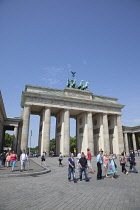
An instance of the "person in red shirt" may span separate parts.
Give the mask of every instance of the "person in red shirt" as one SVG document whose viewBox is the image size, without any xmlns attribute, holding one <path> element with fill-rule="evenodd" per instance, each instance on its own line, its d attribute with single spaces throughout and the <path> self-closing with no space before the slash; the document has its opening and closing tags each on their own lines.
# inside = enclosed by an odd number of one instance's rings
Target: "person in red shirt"
<svg viewBox="0 0 140 210">
<path fill-rule="evenodd" d="M 14 168 L 17 161 L 17 156 L 14 151 L 13 151 L 10 157 L 10 161 L 12 169 L 12 173 L 14 170 Z"/>
<path fill-rule="evenodd" d="M 92 158 L 91 153 L 89 147 L 87 150 L 87 160 L 88 170 L 90 168 L 91 169 L 91 173 L 94 173 L 94 171 L 91 165 L 91 160 Z"/>
</svg>

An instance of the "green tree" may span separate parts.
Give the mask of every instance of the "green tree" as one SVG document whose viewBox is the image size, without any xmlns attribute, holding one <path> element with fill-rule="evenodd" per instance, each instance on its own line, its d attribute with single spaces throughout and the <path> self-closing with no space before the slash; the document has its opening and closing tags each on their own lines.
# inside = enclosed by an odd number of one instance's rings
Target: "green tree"
<svg viewBox="0 0 140 210">
<path fill-rule="evenodd" d="M 73 152 L 74 152 L 74 151 L 76 148 L 76 136 L 74 137 L 70 137 L 70 151 Z"/>
<path fill-rule="evenodd" d="M 70 137 L 70 151 L 73 152 L 74 152 L 74 151 L 76 148 L 76 137 Z M 51 139 L 53 140 L 50 140 L 50 151 L 55 151 L 56 144 L 56 140 L 55 139 Z"/>
<path fill-rule="evenodd" d="M 55 139 L 51 139 L 53 140 L 50 140 L 50 151 L 55 151 L 56 144 L 56 140 Z"/>
<path fill-rule="evenodd" d="M 30 148 L 30 150 L 33 154 L 34 153 L 38 151 L 38 146 L 37 146 L 33 148 Z M 29 151 L 29 148 L 28 149 Z"/>
<path fill-rule="evenodd" d="M 4 147 L 11 147 L 14 136 L 15 135 L 11 135 L 7 133 L 5 133 L 4 140 Z"/>
</svg>

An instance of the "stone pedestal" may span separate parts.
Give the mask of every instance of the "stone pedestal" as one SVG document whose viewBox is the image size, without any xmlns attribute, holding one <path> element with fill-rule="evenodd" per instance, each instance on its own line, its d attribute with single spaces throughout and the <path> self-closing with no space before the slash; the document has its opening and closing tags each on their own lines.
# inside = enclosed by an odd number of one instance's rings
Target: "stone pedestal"
<svg viewBox="0 0 140 210">
<path fill-rule="evenodd" d="M 125 150 L 127 155 L 129 155 L 129 151 L 128 140 L 128 134 L 126 133 L 124 134 L 125 140 Z"/>
<path fill-rule="evenodd" d="M 50 140 L 50 124 L 51 112 L 50 108 L 46 108 L 48 107 L 44 108 L 43 113 L 42 133 L 41 149 L 41 153 L 42 155 L 43 151 L 47 152 L 47 156 L 49 156 Z"/>
<path fill-rule="evenodd" d="M 25 150 L 27 153 L 28 147 L 28 139 L 29 129 L 30 115 L 30 110 L 31 110 L 30 106 L 26 106 L 24 107 L 23 116 L 23 124 L 22 129 L 21 144 L 21 150 Z"/>
<path fill-rule="evenodd" d="M 133 145 L 133 149 L 134 151 L 137 150 L 136 141 L 135 133 L 133 133 L 132 136 Z"/>
</svg>

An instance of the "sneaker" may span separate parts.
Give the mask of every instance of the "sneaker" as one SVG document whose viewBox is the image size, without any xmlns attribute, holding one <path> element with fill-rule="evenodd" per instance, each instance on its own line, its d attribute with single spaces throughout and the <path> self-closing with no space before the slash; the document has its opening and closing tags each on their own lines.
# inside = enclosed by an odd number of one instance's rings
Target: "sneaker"
<svg viewBox="0 0 140 210">
<path fill-rule="evenodd" d="M 87 179 L 86 182 L 89 182 L 89 179 Z"/>
</svg>

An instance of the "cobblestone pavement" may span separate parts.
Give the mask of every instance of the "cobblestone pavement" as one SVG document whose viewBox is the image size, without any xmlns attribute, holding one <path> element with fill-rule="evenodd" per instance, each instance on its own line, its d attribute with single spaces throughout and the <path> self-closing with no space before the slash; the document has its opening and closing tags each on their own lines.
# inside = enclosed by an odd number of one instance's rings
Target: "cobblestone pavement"
<svg viewBox="0 0 140 210">
<path fill-rule="evenodd" d="M 28 210 L 26 209 L 35 210 L 74 210 L 72 209 L 81 210 L 92 210 L 96 209 L 107 210 L 121 210 L 119 209 L 128 210 L 140 210 L 140 174 L 129 173 L 129 175 L 122 174 L 121 171 L 118 160 L 116 161 L 118 168 L 117 178 L 113 180 L 109 178 L 105 178 L 101 180 L 96 180 L 96 172 L 93 174 L 89 174 L 90 182 L 80 181 L 77 183 L 72 182 L 68 182 L 67 177 L 68 167 L 67 162 L 67 158 L 64 158 L 63 162 L 64 166 L 59 168 L 57 158 L 47 158 L 47 168 L 51 169 L 50 173 L 38 176 L 28 177 L 20 177 L 0 178 L 0 210 L 17 210 L 21 209 Z M 140 157 L 137 157 L 137 168 L 140 173 Z M 96 169 L 96 164 L 95 157 L 92 161 L 95 171 Z M 40 163 L 40 158 L 34 158 L 34 161 Z M 104 176 L 104 169 L 103 174 Z M 77 177 L 78 179 L 78 172 Z"/>
</svg>

